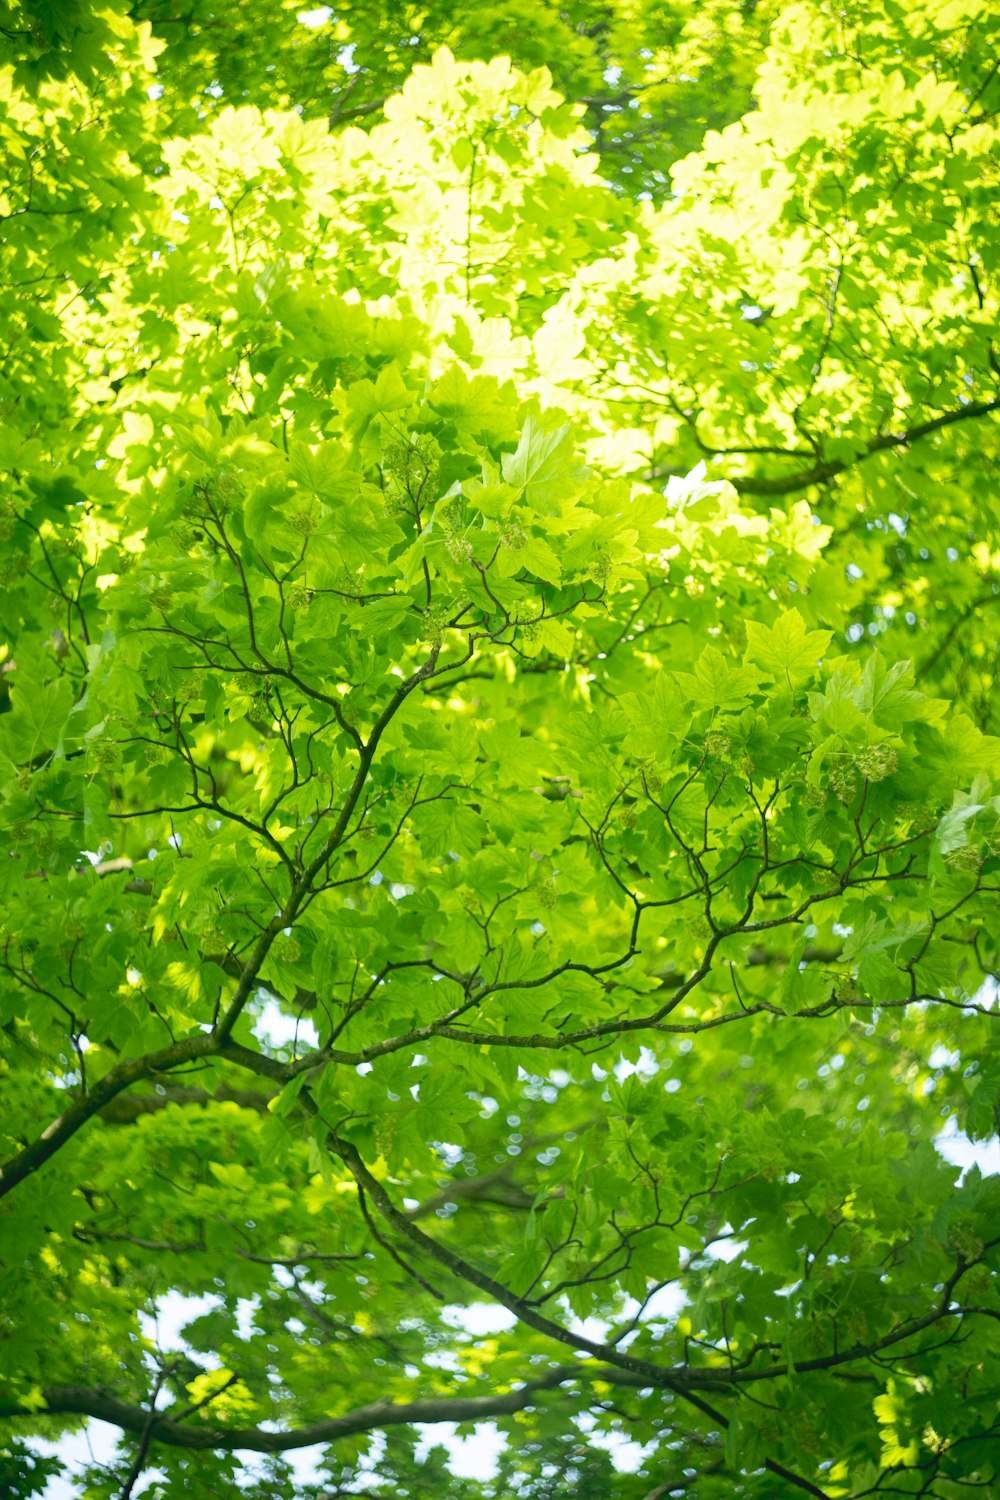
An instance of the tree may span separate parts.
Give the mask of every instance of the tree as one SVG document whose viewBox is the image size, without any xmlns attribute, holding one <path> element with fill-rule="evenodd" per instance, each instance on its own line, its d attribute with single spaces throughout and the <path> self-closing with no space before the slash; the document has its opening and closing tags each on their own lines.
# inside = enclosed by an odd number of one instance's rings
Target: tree
<svg viewBox="0 0 1000 1500">
<path fill-rule="evenodd" d="M 6 615 L 0 750 L 4 831 L 1 1414 L 10 1427 L 0 1477 L 13 1496 L 36 1494 L 52 1465 L 30 1447 L 98 1417 L 122 1431 L 118 1463 L 79 1475 L 79 1496 L 386 1494 L 485 1496 L 961 1495 L 997 1483 L 1000 1179 L 950 1167 L 933 1144 L 948 1122 L 983 1142 L 998 1128 L 997 976 L 1000 742 L 992 736 L 997 583 L 996 16 L 976 0 L 827 8 L 540 10 L 568 102 L 507 9 L 415 15 L 417 67 L 387 37 L 399 13 L 281 14 L 253 40 L 238 8 L 23 4 L 6 14 L 3 435 Z M 718 26 L 726 92 L 712 107 L 713 55 L 673 134 L 651 108 L 648 138 L 616 155 L 594 117 L 595 77 L 634 96 L 644 71 Z M 459 1479 L 414 1424 L 491 1421 L 509 1438 L 494 1480 Z M 182 1339 L 159 1338 L 153 1317 L 169 1293 L 191 1297 Z M 324 1444 L 324 1480 L 297 1482 L 281 1455 Z M 642 1445 L 627 1473 L 607 1453 L 616 1436 Z M 469 1306 L 502 1310 L 487 1336 Z"/>
</svg>

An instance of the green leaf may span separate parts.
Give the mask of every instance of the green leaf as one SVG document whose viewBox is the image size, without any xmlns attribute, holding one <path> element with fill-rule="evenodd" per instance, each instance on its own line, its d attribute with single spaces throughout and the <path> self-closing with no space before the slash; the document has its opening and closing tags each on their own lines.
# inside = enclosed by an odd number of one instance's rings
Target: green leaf
<svg viewBox="0 0 1000 1500">
<path fill-rule="evenodd" d="M 912 664 L 906 661 L 890 664 L 880 652 L 873 652 L 866 663 L 862 676 L 859 703 L 862 708 L 874 714 L 882 724 L 891 728 L 910 719 L 939 717 L 942 706 L 929 704 L 926 695 L 908 685 L 913 681 Z"/>
<path fill-rule="evenodd" d="M 548 543 L 542 537 L 531 535 L 525 545 L 515 556 L 515 560 L 520 566 L 547 582 L 557 586 L 561 583 L 562 573 L 558 558 Z"/>
<path fill-rule="evenodd" d="M 502 456 L 502 472 L 504 481 L 518 491 L 523 491 L 528 502 L 545 514 L 559 508 L 557 503 L 577 495 L 588 473 L 574 458 L 572 429 L 567 425 L 546 429 L 540 426 L 534 417 L 527 417 L 521 439 L 515 453 Z"/>
<path fill-rule="evenodd" d="M 859 705 L 860 690 L 855 674 L 847 667 L 836 672 L 827 683 L 823 693 L 810 694 L 809 700 L 811 715 L 830 735 L 844 738 L 863 723 L 863 715 Z"/>
<path fill-rule="evenodd" d="M 288 1083 L 283 1086 L 279 1094 L 269 1102 L 268 1108 L 272 1113 L 280 1118 L 286 1117 L 292 1113 L 306 1080 L 306 1071 L 300 1071 Z"/>
<path fill-rule="evenodd" d="M 747 696 L 757 685 L 757 674 L 750 668 L 731 665 L 716 647 L 707 645 L 698 657 L 693 673 L 673 674 L 678 688 L 688 701 L 694 700 L 699 709 L 717 710 L 721 708 L 734 709 L 743 707 L 747 701 Z"/>
<path fill-rule="evenodd" d="M 827 630 L 807 631 L 803 619 L 796 608 L 780 614 L 773 627 L 768 628 L 752 620 L 747 621 L 747 659 L 790 688 L 794 687 L 815 675 L 820 661 L 829 646 L 832 636 Z"/>
<path fill-rule="evenodd" d="M 59 751 L 66 731 L 68 717 L 74 705 L 76 695 L 69 679 L 61 678 L 37 689 L 19 680 L 14 696 L 13 712 L 0 720 L 0 748 L 16 765 L 29 762 L 46 752 Z"/>
</svg>

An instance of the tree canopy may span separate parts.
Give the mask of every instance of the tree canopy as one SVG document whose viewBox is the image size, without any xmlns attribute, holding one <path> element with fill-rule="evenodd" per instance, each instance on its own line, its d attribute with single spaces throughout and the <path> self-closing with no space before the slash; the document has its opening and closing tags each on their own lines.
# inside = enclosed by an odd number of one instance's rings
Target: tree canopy
<svg viewBox="0 0 1000 1500">
<path fill-rule="evenodd" d="M 999 611 L 1000 20 L 988 0 L 588 3 L 238 5 L 232 0 L 16 0 L 0 7 L 0 454 L 4 589 L 0 717 L 0 1491 L 22 1500 L 62 1467 L 50 1445 L 96 1418 L 120 1430 L 117 1457 L 67 1474 L 78 1500 L 439 1494 L 445 1500 L 963 1496 L 1000 1487 L 1000 1177 L 952 1166 L 935 1144 L 946 1130 L 986 1143 L 1000 1126 L 1000 752 L 993 685 Z M 462 1478 L 424 1423 L 502 1435 L 494 1477 Z M 290 1456 L 318 1445 L 317 1478 L 295 1473 Z M 180 1334 L 157 1330 L 165 1306 L 182 1309 Z"/>
</svg>

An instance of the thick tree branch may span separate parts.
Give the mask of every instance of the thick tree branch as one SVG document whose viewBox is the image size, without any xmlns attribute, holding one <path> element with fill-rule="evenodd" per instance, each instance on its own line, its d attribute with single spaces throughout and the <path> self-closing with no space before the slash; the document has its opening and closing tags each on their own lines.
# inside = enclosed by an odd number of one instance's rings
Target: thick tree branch
<svg viewBox="0 0 1000 1500">
<path fill-rule="evenodd" d="M 273 1432 L 258 1428 L 233 1429 L 186 1426 L 168 1415 L 158 1416 L 150 1426 L 148 1409 L 119 1399 L 96 1387 L 54 1387 L 44 1392 L 47 1408 L 44 1415 L 73 1414 L 105 1421 L 139 1437 L 149 1433 L 150 1441 L 180 1448 L 231 1452 L 241 1450 L 268 1453 L 282 1453 L 396 1425 L 443 1422 L 470 1422 L 515 1413 L 533 1405 L 538 1395 L 568 1382 L 589 1378 L 582 1366 L 561 1366 L 509 1392 L 493 1396 L 427 1398 L 406 1403 L 378 1401 L 338 1416 L 284 1432 Z M 37 1419 L 38 1413 L 30 1412 L 10 1400 L 0 1402 L 0 1419 Z M 601 1372 L 600 1379 L 608 1379 L 607 1372 Z"/>
<path fill-rule="evenodd" d="M 739 494 L 779 497 L 795 493 L 826 482 L 878 453 L 906 447 L 922 438 L 959 423 L 979 418 L 1000 410 L 1000 397 L 990 401 L 972 402 L 956 411 L 949 412 L 900 432 L 879 435 L 867 442 L 854 458 L 841 460 L 824 460 L 799 473 L 781 477 L 759 477 L 751 475 L 725 476 Z M 651 481 L 677 473 L 673 468 L 654 468 L 644 477 Z"/>
<path fill-rule="evenodd" d="M 112 1103 L 120 1094 L 142 1079 L 166 1072 L 199 1058 L 207 1057 L 218 1051 L 218 1043 L 212 1034 L 200 1034 L 182 1040 L 169 1047 L 136 1059 L 129 1059 L 113 1069 L 82 1098 L 72 1105 L 47 1127 L 37 1139 L 0 1167 L 0 1199 L 10 1192 L 54 1155 L 91 1119 Z"/>
</svg>

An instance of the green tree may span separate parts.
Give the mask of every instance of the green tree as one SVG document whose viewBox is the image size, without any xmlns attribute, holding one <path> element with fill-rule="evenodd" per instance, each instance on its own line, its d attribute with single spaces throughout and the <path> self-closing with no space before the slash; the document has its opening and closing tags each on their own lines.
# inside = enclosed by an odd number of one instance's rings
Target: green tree
<svg viewBox="0 0 1000 1500">
<path fill-rule="evenodd" d="M 76 1476 L 80 1497 L 439 1493 L 452 1499 L 961 1495 L 999 1483 L 1000 1179 L 950 1167 L 933 1144 L 945 1127 L 985 1142 L 997 1133 L 1000 740 L 991 737 L 1000 539 L 996 498 L 998 22 L 987 3 L 661 7 L 346 10 L 305 27 L 277 5 L 267 28 L 235 6 L 21 5 L 3 11 L 2 410 L 4 569 L 0 806 L 5 845 L 0 971 L 0 1417 L 0 1486 L 36 1494 L 53 1466 L 30 1449 L 99 1417 L 122 1432 L 117 1460 Z M 493 1422 L 507 1440 L 494 1479 L 461 1480 L 416 1424 Z M 620 152 L 592 100 L 620 120 L 660 67 L 685 77 Z M 298 1482 L 283 1455 L 320 1444 L 324 1479 Z M 159 1337 L 154 1317 L 171 1293 L 188 1312 L 182 1337 Z M 619 1439 L 639 1444 L 628 1473 L 613 1463 Z M 478 1303 L 503 1314 L 477 1334 Z"/>
</svg>

